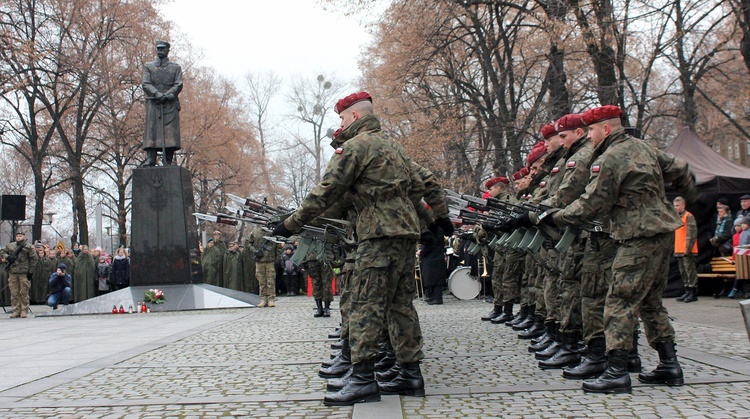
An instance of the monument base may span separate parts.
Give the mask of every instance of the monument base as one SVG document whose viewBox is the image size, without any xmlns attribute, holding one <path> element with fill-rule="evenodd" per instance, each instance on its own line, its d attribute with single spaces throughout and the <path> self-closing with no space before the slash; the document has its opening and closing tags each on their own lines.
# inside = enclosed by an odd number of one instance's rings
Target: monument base
<svg viewBox="0 0 750 419">
<path fill-rule="evenodd" d="M 194 284 L 203 282 L 200 260 L 198 228 L 194 215 L 194 199 L 190 174 L 188 170 L 179 166 L 155 166 L 133 169 L 132 181 L 131 260 L 131 285 L 149 287 L 178 284 Z"/>
<path fill-rule="evenodd" d="M 164 292 L 164 296 L 167 301 L 161 304 L 146 303 L 151 312 L 230 308 L 249 308 L 256 307 L 259 303 L 261 298 L 257 295 L 206 284 L 181 284 L 177 285 L 163 285 L 156 287 Z M 131 305 L 135 314 L 137 310 L 137 303 L 144 301 L 144 293 L 155 286 L 132 286 L 127 288 L 66 306 L 60 305 L 58 309 L 36 315 L 38 317 L 69 315 L 100 314 L 112 313 L 112 308 L 122 306 L 127 313 Z"/>
</svg>

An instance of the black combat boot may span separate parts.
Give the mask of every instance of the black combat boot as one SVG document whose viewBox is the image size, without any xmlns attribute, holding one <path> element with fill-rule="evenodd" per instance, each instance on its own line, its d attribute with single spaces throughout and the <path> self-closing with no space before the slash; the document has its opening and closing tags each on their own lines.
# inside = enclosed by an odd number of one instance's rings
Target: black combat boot
<svg viewBox="0 0 750 419">
<path fill-rule="evenodd" d="M 330 312 L 330 301 L 327 301 L 324 303 L 325 305 L 323 309 L 323 313 L 322 316 L 325 317 L 330 317 L 331 313 Z"/>
<path fill-rule="evenodd" d="M 587 354 L 578 365 L 563 369 L 563 377 L 567 379 L 586 379 L 595 378 L 601 375 L 607 369 L 606 345 L 604 337 L 592 338 L 588 343 L 587 348 Z"/>
<path fill-rule="evenodd" d="M 157 155 L 157 151 L 155 150 L 146 150 L 147 156 L 147 160 L 140 166 L 142 167 L 146 167 L 155 166 L 156 164 Z"/>
<path fill-rule="evenodd" d="M 315 318 L 322 317 L 324 313 L 323 311 L 322 300 L 318 299 L 316 299 L 315 302 L 316 306 L 316 310 L 314 314 L 314 316 Z"/>
<path fill-rule="evenodd" d="M 337 392 L 342 389 L 351 378 L 353 372 L 353 368 L 351 366 L 345 375 L 339 379 L 332 379 L 328 381 L 326 387 L 327 391 Z"/>
<path fill-rule="evenodd" d="M 340 339 L 341 337 L 341 328 L 339 327 L 332 333 L 328 334 L 328 338 L 331 339 Z"/>
<path fill-rule="evenodd" d="M 545 327 L 544 318 L 540 315 L 535 315 L 533 324 L 530 328 L 525 330 L 518 334 L 518 339 L 531 339 L 542 336 L 546 331 Z"/>
<path fill-rule="evenodd" d="M 391 368 L 384 372 L 376 372 L 375 375 L 376 380 L 380 383 L 389 382 L 396 378 L 400 374 L 401 368 L 400 364 L 398 362 L 391 367 Z"/>
<path fill-rule="evenodd" d="M 683 373 L 676 356 L 676 351 L 674 342 L 660 342 L 655 344 L 657 350 L 659 354 L 659 363 L 655 369 L 648 373 L 642 373 L 638 375 L 638 380 L 643 383 L 650 384 L 664 384 L 670 386 L 680 386 L 684 385 Z"/>
<path fill-rule="evenodd" d="M 331 357 L 330 360 L 321 362 L 321 367 L 323 368 L 328 368 L 333 365 L 333 364 L 339 362 L 337 361 L 342 355 L 342 351 L 338 351 L 338 353 L 331 353 Z"/>
<path fill-rule="evenodd" d="M 481 320 L 484 321 L 489 321 L 494 318 L 502 314 L 503 312 L 503 308 L 504 307 L 495 305 L 492 310 L 488 315 L 482 317 Z"/>
<path fill-rule="evenodd" d="M 520 322 L 524 320 L 528 316 L 529 310 L 529 306 L 522 306 L 520 310 L 515 314 L 514 318 L 504 324 L 511 326 Z"/>
<path fill-rule="evenodd" d="M 559 331 L 559 325 L 555 322 L 551 322 L 547 324 L 547 333 L 549 336 L 549 342 L 546 347 L 535 351 L 535 359 L 541 360 L 545 360 L 550 358 L 558 352 L 561 348 L 563 343 L 562 336 Z"/>
<path fill-rule="evenodd" d="M 353 369 L 351 377 L 341 390 L 333 394 L 324 396 L 324 405 L 329 406 L 345 406 L 352 405 L 356 403 L 380 401 L 381 399 L 377 383 L 374 376 L 374 360 L 367 360 L 353 365 Z"/>
<path fill-rule="evenodd" d="M 627 368 L 629 373 L 640 373 L 642 370 L 642 365 L 641 360 L 639 356 L 638 349 L 638 345 L 639 333 L 637 329 L 633 335 L 633 345 L 628 355 L 628 363 Z"/>
<path fill-rule="evenodd" d="M 505 323 L 513 319 L 513 302 L 505 302 L 504 305 L 504 313 L 500 315 L 495 318 L 491 319 L 491 323 L 496 324 L 500 324 Z"/>
<path fill-rule="evenodd" d="M 689 294 L 689 288 L 687 287 L 685 287 L 684 293 L 679 297 L 676 298 L 676 301 L 681 302 L 683 302 L 685 299 Z"/>
<path fill-rule="evenodd" d="M 631 393 L 632 390 L 630 377 L 626 370 L 628 350 L 613 350 L 609 352 L 606 370 L 597 379 L 584 381 L 582 388 L 585 392 L 600 393 L 610 394 L 611 393 Z"/>
<path fill-rule="evenodd" d="M 339 339 L 339 340 L 335 342 L 330 345 L 331 349 L 338 350 L 342 349 L 344 343 L 342 339 Z"/>
<path fill-rule="evenodd" d="M 424 382 L 418 362 L 404 363 L 398 376 L 389 382 L 378 382 L 379 391 L 383 394 L 394 394 L 419 397 L 425 396 L 424 386 Z"/>
<path fill-rule="evenodd" d="M 555 343 L 554 334 L 550 332 L 550 328 L 555 323 L 551 323 L 547 325 L 548 331 L 544 334 L 538 338 L 530 340 L 533 342 L 527 348 L 529 352 L 535 353 L 546 349 L 551 345 Z"/>
<path fill-rule="evenodd" d="M 384 372 L 390 369 L 396 362 L 396 354 L 394 349 L 390 341 L 386 341 L 385 346 L 385 353 L 376 363 L 374 367 L 376 371 L 380 372 Z"/>
<path fill-rule="evenodd" d="M 352 365 L 351 360 L 351 349 L 349 346 L 348 339 L 343 342 L 341 353 L 338 359 L 334 358 L 334 363 L 329 367 L 319 369 L 318 375 L 323 378 L 338 378 L 343 376 Z"/>
<path fill-rule="evenodd" d="M 688 296 L 683 300 L 683 302 L 688 303 L 698 301 L 697 292 L 697 287 L 691 287 L 688 292 Z"/>
<path fill-rule="evenodd" d="M 511 325 L 507 323 L 504 325 L 509 326 L 514 330 L 519 331 L 525 330 L 533 326 L 535 319 L 535 313 L 530 311 L 526 318 L 523 320 Z"/>
<path fill-rule="evenodd" d="M 561 369 L 565 367 L 576 365 L 580 363 L 580 354 L 578 350 L 578 346 L 579 334 L 575 333 L 566 333 L 562 335 L 562 347 L 553 356 L 546 360 L 539 361 L 539 368 L 546 370 L 547 369 Z"/>
</svg>

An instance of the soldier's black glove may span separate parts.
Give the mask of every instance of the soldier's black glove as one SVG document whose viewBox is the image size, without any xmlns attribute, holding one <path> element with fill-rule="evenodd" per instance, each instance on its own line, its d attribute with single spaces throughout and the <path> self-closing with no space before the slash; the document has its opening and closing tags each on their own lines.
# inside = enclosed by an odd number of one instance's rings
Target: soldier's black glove
<svg viewBox="0 0 750 419">
<path fill-rule="evenodd" d="M 532 227 L 534 224 L 530 217 L 530 212 L 527 210 L 515 218 L 515 223 L 516 227 L 523 227 L 525 228 Z"/>
<path fill-rule="evenodd" d="M 254 261 L 258 262 L 259 261 L 263 258 L 264 254 L 263 250 L 259 249 L 255 251 L 254 256 Z"/>
<path fill-rule="evenodd" d="M 287 238 L 292 236 L 294 234 L 288 229 L 287 229 L 283 222 L 281 222 L 275 227 L 273 231 L 273 235 L 278 236 L 285 237 Z"/>
<path fill-rule="evenodd" d="M 444 235 L 447 236 L 452 236 L 454 232 L 454 228 L 452 223 L 448 217 L 444 217 L 434 220 L 427 228 L 434 234 L 438 235 L 437 226 L 441 228 Z"/>
</svg>

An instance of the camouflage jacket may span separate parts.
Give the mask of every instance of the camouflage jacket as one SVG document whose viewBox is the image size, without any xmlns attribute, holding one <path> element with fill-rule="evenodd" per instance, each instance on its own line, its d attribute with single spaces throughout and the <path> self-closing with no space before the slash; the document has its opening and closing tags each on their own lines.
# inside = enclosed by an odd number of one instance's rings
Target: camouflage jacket
<svg viewBox="0 0 750 419">
<path fill-rule="evenodd" d="M 344 142 L 336 150 L 319 184 L 314 187 L 296 211 L 283 222 L 290 231 L 295 232 L 342 198 L 349 192 L 357 215 L 355 230 L 359 241 L 385 237 L 417 239 L 420 235 L 416 207 L 425 193 L 424 185 L 401 146 L 382 130 L 378 119 L 371 114 L 355 121 L 336 138 Z"/>
<path fill-rule="evenodd" d="M 623 129 L 618 129 L 605 138 L 594 150 L 595 159 L 590 168 L 590 178 L 584 194 L 564 209 L 554 214 L 553 219 L 558 226 L 575 225 L 608 215 L 610 223 L 610 236 L 616 240 L 625 240 L 642 237 L 649 237 L 673 231 L 682 225 L 680 218 L 665 194 L 665 180 L 670 181 L 678 187 L 690 188 L 694 189 L 687 164 L 671 155 L 659 151 L 647 143 L 627 135 Z"/>
<path fill-rule="evenodd" d="M 546 156 L 545 161 L 537 175 L 533 178 L 531 183 L 526 190 L 526 194 L 529 201 L 533 204 L 538 204 L 550 194 L 555 192 L 556 188 L 559 184 L 556 179 L 559 172 L 559 163 L 565 151 L 562 147 L 560 147 Z"/>
<path fill-rule="evenodd" d="M 578 139 L 566 152 L 563 159 L 561 182 L 554 195 L 548 197 L 541 203 L 554 207 L 565 207 L 574 201 L 582 195 L 588 182 L 589 174 L 589 167 L 593 153 L 593 145 L 585 136 Z"/>
<path fill-rule="evenodd" d="M 14 263 L 10 268 L 9 272 L 13 274 L 26 274 L 33 273 L 36 264 L 38 260 L 37 254 L 33 247 L 23 240 L 20 245 L 24 249 L 19 251 L 17 258 Z M 0 257 L 7 259 L 13 256 L 18 248 L 19 244 L 15 241 L 13 241 L 0 251 Z"/>
<path fill-rule="evenodd" d="M 255 262 L 260 263 L 276 263 L 279 259 L 282 253 L 279 244 L 264 238 L 265 234 L 262 228 L 256 228 L 251 232 L 250 241 L 256 252 L 262 251 L 263 255 Z"/>
</svg>

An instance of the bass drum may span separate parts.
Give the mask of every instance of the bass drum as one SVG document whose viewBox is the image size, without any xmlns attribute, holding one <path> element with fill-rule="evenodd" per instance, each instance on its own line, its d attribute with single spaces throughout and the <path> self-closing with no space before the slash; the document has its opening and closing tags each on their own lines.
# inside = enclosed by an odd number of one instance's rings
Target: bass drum
<svg viewBox="0 0 750 419">
<path fill-rule="evenodd" d="M 481 290 L 481 285 L 477 278 L 470 275 L 471 267 L 458 267 L 450 274 L 448 281 L 448 286 L 451 293 L 457 298 L 463 300 L 468 300 L 476 298 L 479 294 Z"/>
</svg>

